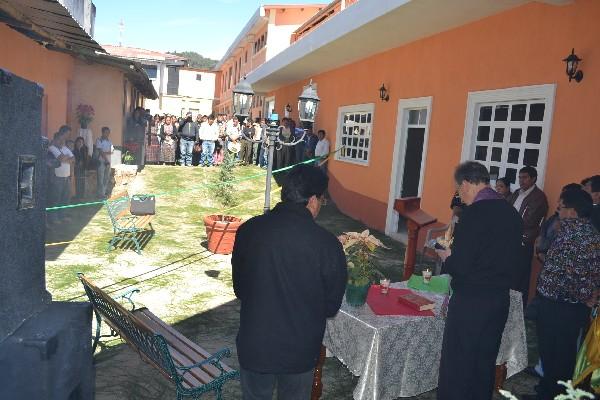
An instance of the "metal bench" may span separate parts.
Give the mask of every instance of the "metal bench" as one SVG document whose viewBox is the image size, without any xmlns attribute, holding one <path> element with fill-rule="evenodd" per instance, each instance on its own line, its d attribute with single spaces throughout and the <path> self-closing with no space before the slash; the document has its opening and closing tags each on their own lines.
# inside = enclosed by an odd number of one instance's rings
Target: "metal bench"
<svg viewBox="0 0 600 400">
<path fill-rule="evenodd" d="M 135 246 L 136 252 L 141 255 L 141 245 L 137 235 L 145 231 L 154 232 L 151 222 L 154 215 L 138 216 L 130 214 L 130 199 L 127 195 L 113 200 L 105 200 L 104 204 L 108 212 L 113 229 L 114 234 L 107 248 L 107 252 L 113 249 L 118 241 L 122 241 L 123 243 L 132 242 Z"/>
<path fill-rule="evenodd" d="M 199 398 L 203 393 L 214 392 L 217 399 L 222 399 L 222 387 L 227 381 L 239 377 L 239 372 L 222 363 L 220 359 L 230 356 L 230 349 L 223 349 L 212 355 L 207 351 L 191 341 L 176 330 L 162 321 L 145 307 L 136 309 L 130 295 L 139 290 L 131 291 L 121 297 L 129 301 L 132 309 L 128 310 L 80 273 L 78 276 L 93 307 L 96 317 L 97 324 L 93 347 L 94 352 L 100 337 L 100 328 L 102 320 L 110 327 L 112 336 L 119 336 L 133 348 L 137 351 L 141 358 L 157 369 L 176 385 L 176 395 L 178 400 L 188 397 Z"/>
</svg>

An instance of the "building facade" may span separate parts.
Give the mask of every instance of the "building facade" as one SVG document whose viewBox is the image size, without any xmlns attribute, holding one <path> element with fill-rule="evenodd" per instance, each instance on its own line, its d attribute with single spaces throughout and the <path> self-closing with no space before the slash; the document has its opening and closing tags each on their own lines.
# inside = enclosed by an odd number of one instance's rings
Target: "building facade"
<svg viewBox="0 0 600 400">
<path fill-rule="evenodd" d="M 214 69 L 217 73 L 215 97 L 215 110 L 219 113 L 228 114 L 232 113 L 232 90 L 242 78 L 290 46 L 292 35 L 303 24 L 324 8 L 327 4 L 307 4 L 303 5 L 267 5 L 261 6 L 247 23 Z M 263 117 L 269 115 L 275 106 L 273 99 L 267 96 L 259 96 L 255 98 L 254 106 L 251 112 L 253 117 Z"/>
<path fill-rule="evenodd" d="M 520 0 L 443 2 L 394 0 L 390 1 L 360 0 L 315 26 L 285 50 L 250 73 L 247 78 L 256 91 L 274 99 L 276 110 L 294 102 L 310 79 L 317 84 L 321 100 L 315 128 L 325 129 L 333 149 L 338 149 L 329 166 L 331 196 L 342 211 L 374 228 L 393 236 L 401 231 L 398 214 L 393 210 L 394 199 L 419 195 L 422 208 L 442 221 L 450 220 L 450 200 L 455 190 L 451 172 L 460 161 L 477 160 L 485 164 L 495 177 L 507 177 L 516 189 L 518 170 L 525 165 L 532 165 L 539 171 L 538 186 L 544 190 L 551 204 L 557 199 L 562 186 L 600 172 L 600 131 L 594 119 L 600 82 L 597 65 L 600 58 L 600 24 L 600 2 L 592 0 L 556 0 L 536 1 Z M 565 75 L 565 59 L 573 49 L 584 60 L 579 64 L 586 77 L 579 83 Z M 380 98 L 380 88 L 384 85 L 390 98 Z"/>
<path fill-rule="evenodd" d="M 41 135 L 51 137 L 63 124 L 71 125 L 73 139 L 78 135 L 79 127 L 76 111 L 78 104 L 91 105 L 95 110 L 95 116 L 89 127 L 94 137 L 100 137 L 101 126 L 110 126 L 112 143 L 121 146 L 127 118 L 136 106 L 141 106 L 146 98 L 157 96 L 140 64 L 109 56 L 70 14 L 77 13 L 77 9 L 67 9 L 57 1 L 32 0 L 28 2 L 8 1 L 0 3 L 0 11 L 4 16 L 0 25 L 0 53 L 8 56 L 0 58 L 0 68 L 41 85 L 43 89 Z M 74 1 L 66 2 L 71 6 L 77 6 L 84 10 L 96 10 L 91 2 Z M 93 31 L 93 21 L 87 20 L 89 31 Z M 88 15 L 88 19 L 95 14 L 89 13 L 82 16 Z"/>
</svg>

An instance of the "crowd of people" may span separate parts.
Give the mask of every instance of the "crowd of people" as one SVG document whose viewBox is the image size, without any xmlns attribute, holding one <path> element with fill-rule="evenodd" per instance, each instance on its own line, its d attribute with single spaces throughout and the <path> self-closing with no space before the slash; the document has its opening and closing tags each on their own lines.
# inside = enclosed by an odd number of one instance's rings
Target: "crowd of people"
<svg viewBox="0 0 600 400">
<path fill-rule="evenodd" d="M 267 139 L 267 123 L 265 119 L 246 120 L 242 123 L 231 115 L 197 115 L 195 121 L 189 111 L 183 119 L 170 114 L 150 116 L 144 108 L 137 108 L 127 122 L 123 148 L 137 165 L 156 164 L 211 167 L 221 165 L 227 151 L 242 165 L 254 165 L 267 168 L 267 149 L 263 144 Z M 100 137 L 89 147 L 82 136 L 72 139 L 72 128 L 63 124 L 47 145 L 47 181 L 50 206 L 59 206 L 82 201 L 86 196 L 87 170 L 96 170 L 96 199 L 105 199 L 110 195 L 111 161 L 114 149 L 110 136 L 110 127 L 102 127 Z M 312 159 L 326 156 L 330 150 L 329 143 L 324 130 L 319 130 L 317 136 L 310 130 L 299 129 L 291 118 L 283 118 L 279 131 L 279 139 L 285 143 L 298 142 L 293 146 L 280 146 L 274 152 L 273 168 L 277 169 Z M 69 221 L 67 215 L 59 210 L 49 214 L 49 222 Z M 315 162 L 326 172 L 327 159 Z M 71 184 L 72 177 L 76 183 L 73 197 Z"/>
<path fill-rule="evenodd" d="M 264 118 L 246 119 L 241 122 L 232 115 L 219 114 L 203 115 L 198 114 L 194 120 L 192 112 L 188 112 L 184 118 L 167 114 L 150 116 L 147 110 L 140 109 L 136 110 L 128 125 L 128 131 L 135 133 L 129 135 L 130 140 L 125 140 L 124 148 L 143 157 L 145 164 L 161 164 L 208 167 L 221 165 L 226 151 L 234 153 L 237 160 L 246 165 L 257 165 L 263 168 L 267 167 L 267 151 L 262 144 L 267 138 L 267 122 Z M 329 153 L 329 144 L 324 130 L 319 130 L 316 135 L 310 130 L 297 128 L 295 121 L 289 118 L 282 118 L 279 136 L 282 143 L 299 142 L 294 146 L 283 146 L 275 150 L 273 164 L 274 168 L 281 168 Z M 141 148 L 137 139 L 143 134 L 143 144 Z M 321 167 L 326 168 L 325 162 Z"/>
</svg>

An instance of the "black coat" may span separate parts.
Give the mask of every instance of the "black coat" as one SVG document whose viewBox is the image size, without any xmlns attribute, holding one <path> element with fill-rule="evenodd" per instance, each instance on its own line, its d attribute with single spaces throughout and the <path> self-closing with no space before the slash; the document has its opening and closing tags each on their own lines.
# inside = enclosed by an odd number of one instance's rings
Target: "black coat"
<svg viewBox="0 0 600 400">
<path fill-rule="evenodd" d="M 243 224 L 237 232 L 232 259 L 234 293 L 241 301 L 240 326 L 237 338 L 237 348 L 239 361 L 242 368 L 255 372 L 276 374 L 305 372 L 315 367 L 324 333 L 326 319 L 335 315 L 340 307 L 347 280 L 346 259 L 341 245 L 335 236 L 317 224 L 305 206 L 280 202 L 269 214 L 254 217 Z"/>
<path fill-rule="evenodd" d="M 521 253 L 522 231 L 522 221 L 516 210 L 504 198 L 495 200 L 484 200 L 478 201 L 466 207 L 462 213 L 455 231 L 451 255 L 445 260 L 443 272 L 448 273 L 452 276 L 451 284 L 455 291 L 466 291 L 483 293 L 497 291 L 508 291 L 513 283 L 519 267 L 519 257 Z"/>
</svg>

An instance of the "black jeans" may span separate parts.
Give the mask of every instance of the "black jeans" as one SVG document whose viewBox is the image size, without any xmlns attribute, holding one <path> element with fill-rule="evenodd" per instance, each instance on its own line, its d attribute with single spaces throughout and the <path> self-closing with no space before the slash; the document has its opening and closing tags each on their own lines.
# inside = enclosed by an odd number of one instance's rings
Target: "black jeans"
<svg viewBox="0 0 600 400">
<path fill-rule="evenodd" d="M 495 293 L 462 293 L 456 290 L 450 300 L 444 333 L 440 366 L 437 396 L 437 400 L 488 400 L 492 399 L 495 377 L 495 368 L 502 335 L 508 315 L 510 302 L 508 290 Z"/>
<path fill-rule="evenodd" d="M 544 371 L 544 375 L 539 384 L 538 395 L 539 400 L 554 399 L 559 393 L 564 392 L 564 387 L 557 384 L 558 379 L 565 381 L 572 379 L 578 348 L 578 338 L 588 324 L 591 310 L 584 304 L 563 303 L 540 296 L 537 323 L 538 348 Z"/>
<path fill-rule="evenodd" d="M 304 373 L 292 374 L 264 374 L 250 371 L 240 368 L 241 381 L 243 400 L 271 400 L 276 385 L 277 387 L 277 400 L 309 400 L 311 396 L 314 371 L 312 369 Z"/>
</svg>

